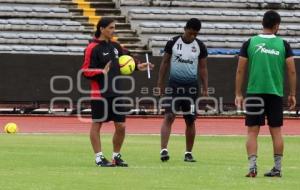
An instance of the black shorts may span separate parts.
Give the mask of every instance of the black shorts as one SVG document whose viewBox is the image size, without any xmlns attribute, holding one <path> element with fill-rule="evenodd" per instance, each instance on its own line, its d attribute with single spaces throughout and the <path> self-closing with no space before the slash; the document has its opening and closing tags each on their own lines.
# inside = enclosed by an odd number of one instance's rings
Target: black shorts
<svg viewBox="0 0 300 190">
<path fill-rule="evenodd" d="M 123 113 L 127 110 L 125 108 L 121 106 L 124 102 L 123 100 L 116 100 L 116 104 L 113 104 L 113 101 L 118 97 L 103 97 L 100 99 L 95 100 L 91 100 L 91 106 L 92 118 L 93 122 L 107 122 L 111 121 L 118 122 L 125 122 L 126 117 L 126 113 Z M 115 110 L 112 108 L 115 107 Z M 117 113 L 120 112 L 122 113 Z"/>
<path fill-rule="evenodd" d="M 276 95 L 270 94 L 248 94 L 247 97 L 247 101 L 245 102 L 246 116 L 245 122 L 246 126 L 261 126 L 265 125 L 265 117 L 267 117 L 267 124 L 271 127 L 281 127 L 283 124 L 283 101 L 282 97 Z M 253 106 L 249 106 L 249 104 L 253 104 Z"/>
<path fill-rule="evenodd" d="M 162 108 L 164 108 L 166 114 L 170 113 L 177 114 L 182 113 L 184 118 L 186 122 L 190 123 L 194 122 L 197 116 L 196 108 L 195 104 L 198 96 L 198 88 L 197 84 L 188 85 L 182 86 L 169 82 L 168 89 L 172 89 L 172 93 L 165 93 L 165 100 L 161 103 L 163 103 Z"/>
</svg>

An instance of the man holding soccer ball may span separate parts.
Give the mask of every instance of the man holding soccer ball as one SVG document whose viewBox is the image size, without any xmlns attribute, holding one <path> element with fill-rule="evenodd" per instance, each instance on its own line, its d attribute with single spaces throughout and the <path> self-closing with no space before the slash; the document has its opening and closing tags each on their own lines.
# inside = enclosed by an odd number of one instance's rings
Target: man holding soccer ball
<svg viewBox="0 0 300 190">
<path fill-rule="evenodd" d="M 116 89 L 120 89 L 120 80 L 116 80 L 114 85 L 115 89 L 113 89 L 113 85 L 112 83 L 114 78 L 122 74 L 119 69 L 126 64 L 132 63 L 131 59 L 119 66 L 119 57 L 129 52 L 121 47 L 119 43 L 111 40 L 115 31 L 115 21 L 112 19 L 102 18 L 97 25 L 95 36 L 91 43 L 86 47 L 84 58 L 84 62 L 82 66 L 83 75 L 91 81 L 91 99 L 92 118 L 93 122 L 90 131 L 90 140 L 94 151 L 96 155 L 95 161 L 97 166 L 108 167 L 120 166 L 121 167 L 127 167 L 128 165 L 121 157 L 120 151 L 125 137 L 125 114 L 119 114 L 124 111 L 121 106 L 124 102 L 116 99 L 122 95 L 114 90 Z M 114 121 L 115 128 L 115 132 L 113 136 L 113 149 L 112 162 L 108 161 L 104 156 L 101 150 L 100 130 L 103 122 Z M 136 65 L 135 69 L 143 71 L 147 70 L 147 67 L 153 68 L 153 64 L 149 63 L 141 63 Z M 129 69 L 133 69 L 132 65 L 128 65 Z"/>
</svg>

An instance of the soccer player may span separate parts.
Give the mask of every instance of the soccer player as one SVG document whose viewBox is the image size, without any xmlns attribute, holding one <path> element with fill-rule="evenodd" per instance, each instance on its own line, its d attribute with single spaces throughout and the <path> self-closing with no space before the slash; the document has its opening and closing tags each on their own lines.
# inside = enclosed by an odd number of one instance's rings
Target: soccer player
<svg viewBox="0 0 300 190">
<path fill-rule="evenodd" d="M 263 175 L 267 177 L 282 177 L 281 167 L 284 145 L 281 129 L 283 122 L 283 89 L 285 67 L 287 70 L 289 85 L 288 104 L 292 110 L 296 104 L 296 74 L 293 53 L 289 44 L 284 40 L 276 35 L 279 29 L 281 18 L 277 12 L 271 10 L 266 12 L 263 17 L 262 26 L 263 24 L 263 30 L 262 34 L 257 35 L 251 38 L 243 44 L 240 53 L 236 75 L 236 82 L 235 103 L 238 108 L 241 108 L 243 103 L 245 103 L 246 114 L 245 123 L 248 127 L 246 147 L 249 161 L 249 171 L 246 177 L 256 177 L 257 173 L 257 139 L 261 126 L 265 125 L 265 115 L 267 118 L 267 122 L 272 137 L 274 156 L 274 167 L 268 172 Z M 242 88 L 247 68 L 248 72 L 247 100 L 243 101 Z"/>
<path fill-rule="evenodd" d="M 208 81 L 207 72 L 207 49 L 203 42 L 196 38 L 201 28 L 201 21 L 193 17 L 192 19 L 188 20 L 184 29 L 184 33 L 169 40 L 166 45 L 164 51 L 165 51 L 160 68 L 159 75 L 158 84 L 157 84 L 161 92 L 165 91 L 165 98 L 168 99 L 164 102 L 165 114 L 163 123 L 161 127 L 161 146 L 160 159 L 164 162 L 170 159 L 167 147 L 171 131 L 171 127 L 177 113 L 181 110 L 185 119 L 186 129 L 185 133 L 186 137 L 186 151 L 184 157 L 184 161 L 189 162 L 193 162 L 197 161 L 193 157 L 192 152 L 195 136 L 195 128 L 196 110 L 195 101 L 198 96 L 198 72 L 199 70 L 203 91 L 203 96 L 207 96 Z M 169 72 L 168 88 L 164 89 L 165 75 Z"/>
<path fill-rule="evenodd" d="M 117 98 L 121 96 L 113 87 L 112 82 L 115 77 L 120 75 L 120 69 L 118 61 L 119 56 L 128 53 L 117 42 L 111 41 L 115 30 L 115 21 L 112 19 L 103 18 L 98 22 L 96 30 L 95 37 L 85 50 L 84 63 L 82 67 L 83 75 L 91 81 L 91 102 L 92 118 L 93 122 L 90 131 L 90 140 L 94 151 L 96 155 L 95 159 L 96 165 L 104 167 L 111 167 L 116 166 L 127 167 L 128 165 L 121 157 L 120 151 L 125 137 L 125 114 L 120 113 L 125 111 L 120 104 L 125 103 Z M 100 136 L 100 131 L 103 122 L 114 121 L 115 129 L 113 137 L 113 149 L 112 162 L 108 161 L 103 155 L 102 150 Z M 143 71 L 147 70 L 148 63 L 139 63 L 136 68 Z M 120 90 L 120 80 L 115 80 L 115 88 Z M 152 69 L 154 65 L 149 63 Z"/>
</svg>

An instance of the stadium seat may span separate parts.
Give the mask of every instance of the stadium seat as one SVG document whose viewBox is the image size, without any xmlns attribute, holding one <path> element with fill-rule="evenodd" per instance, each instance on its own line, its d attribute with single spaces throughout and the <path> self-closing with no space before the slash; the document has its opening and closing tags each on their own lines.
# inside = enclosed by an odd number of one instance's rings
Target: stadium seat
<svg viewBox="0 0 300 190">
<path fill-rule="evenodd" d="M 60 0 L 0 0 L 0 3 L 20 3 L 35 4 L 57 4 L 61 2 Z"/>
<path fill-rule="evenodd" d="M 275 5 L 282 17 L 282 22 L 281 29 L 279 33 L 285 39 L 290 42 L 293 48 L 300 48 L 299 40 L 300 32 L 299 24 L 300 16 L 300 6 L 298 0 L 188 0 L 154 0 L 150 2 L 149 0 L 120 0 L 120 6 L 126 7 L 124 14 L 128 15 L 133 27 L 139 34 L 143 43 L 150 47 L 163 48 L 167 40 L 171 37 L 182 33 L 187 19 L 193 17 L 200 18 L 203 22 L 199 38 L 205 42 L 209 48 L 217 48 L 218 51 L 214 50 L 210 52 L 225 54 L 229 52 L 234 53 L 232 50 L 228 51 L 226 49 L 239 49 L 242 43 L 251 36 L 261 31 L 261 18 L 268 7 Z M 72 15 L 67 8 L 63 8 L 59 6 L 61 0 L 0 0 L 1 5 L 0 8 L 0 44 L 2 48 L 7 50 L 6 45 L 15 45 L 19 43 L 23 45 L 20 49 L 25 46 L 29 46 L 39 47 L 44 43 L 44 51 L 48 50 L 52 53 L 51 46 L 57 51 L 56 45 L 70 47 L 72 48 L 62 52 L 80 52 L 91 37 L 90 32 L 79 22 L 71 20 Z M 24 51 L 29 48 L 23 48 Z"/>
<path fill-rule="evenodd" d="M 16 53 L 20 52 L 25 53 L 63 53 L 82 54 L 83 50 L 91 36 L 85 33 L 90 33 L 80 22 L 71 20 L 72 16 L 68 9 L 60 7 L 61 1 L 59 0 L 0 0 L 1 5 L 0 8 L 0 52 L 7 52 Z"/>
<path fill-rule="evenodd" d="M 63 47 L 55 46 L 51 46 L 50 49 L 51 51 L 58 52 L 66 52 L 69 50 L 67 48 Z"/>
<path fill-rule="evenodd" d="M 48 47 L 44 46 L 30 46 L 31 51 L 46 52 L 48 52 L 50 49 Z"/>
<path fill-rule="evenodd" d="M 163 40 L 158 38 L 169 38 L 173 36 L 182 34 L 186 20 L 192 17 L 199 18 L 202 22 L 202 27 L 199 37 L 211 48 L 217 48 L 218 51 L 212 49 L 212 54 L 217 52 L 221 54 L 237 53 L 231 49 L 239 49 L 244 41 L 250 38 L 249 37 L 260 33 L 262 29 L 261 23 L 261 19 L 266 10 L 272 9 L 272 6 L 276 8 L 281 15 L 282 19 L 282 23 L 278 34 L 291 43 L 291 45 L 294 49 L 300 48 L 298 40 L 300 36 L 299 24 L 300 16 L 299 10 L 300 6 L 299 2 L 292 0 L 278 0 L 274 1 L 268 0 L 176 0 L 172 1 L 166 0 L 155 0 L 145 8 L 141 5 L 133 6 L 125 5 L 129 16 L 130 21 L 132 21 L 134 27 L 141 36 L 144 42 L 147 43 L 149 48 L 154 48 L 153 51 L 160 53 L 167 40 Z M 230 51 L 227 50 L 229 47 Z"/>
<path fill-rule="evenodd" d="M 31 48 L 27 46 L 19 45 L 17 46 L 12 46 L 12 50 L 15 51 L 23 51 L 24 52 L 25 51 L 26 52 L 31 50 Z"/>
<path fill-rule="evenodd" d="M 10 46 L 6 45 L 0 45 L 0 52 L 8 52 L 12 51 L 12 48 Z"/>
</svg>

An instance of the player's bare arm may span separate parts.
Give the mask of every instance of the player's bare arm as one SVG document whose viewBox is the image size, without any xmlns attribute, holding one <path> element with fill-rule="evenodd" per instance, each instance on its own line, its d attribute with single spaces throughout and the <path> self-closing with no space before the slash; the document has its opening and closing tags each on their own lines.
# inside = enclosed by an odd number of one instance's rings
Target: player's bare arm
<svg viewBox="0 0 300 190">
<path fill-rule="evenodd" d="M 243 107 L 242 106 L 243 99 L 242 90 L 243 82 L 244 84 L 245 75 L 247 68 L 248 59 L 240 56 L 238 61 L 238 65 L 236 73 L 235 91 L 235 105 L 239 108 Z"/>
<path fill-rule="evenodd" d="M 202 95 L 204 96 L 208 96 L 208 77 L 207 62 L 207 58 L 203 58 L 199 60 L 199 67 L 198 67 L 199 69 L 200 77 L 202 84 Z"/>
<path fill-rule="evenodd" d="M 167 53 L 165 53 L 162 59 L 161 65 L 160 66 L 158 80 L 157 85 L 160 89 L 160 92 L 162 92 L 164 88 L 164 84 L 165 78 L 166 75 L 168 70 L 169 70 L 170 66 L 171 55 Z"/>
<path fill-rule="evenodd" d="M 288 77 L 289 87 L 288 104 L 290 110 L 294 109 L 296 105 L 296 72 L 294 58 L 292 57 L 290 57 L 286 59 L 286 65 Z"/>
</svg>

